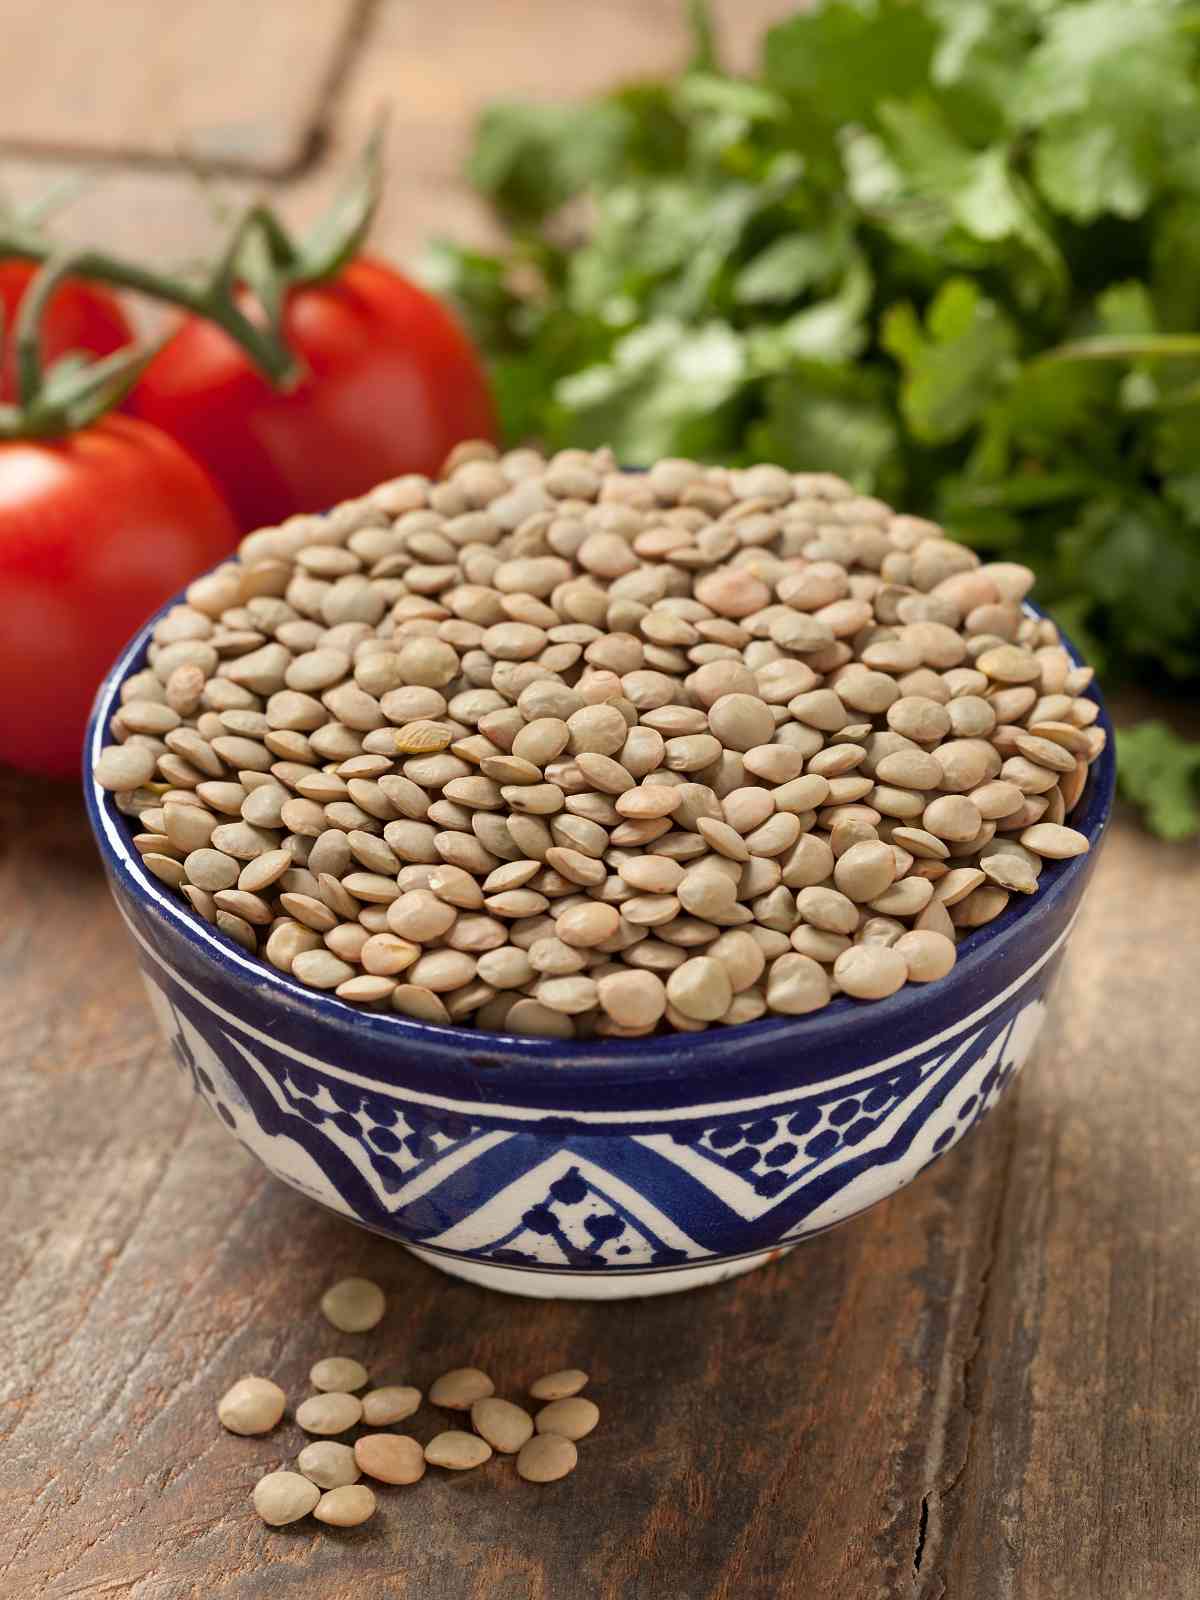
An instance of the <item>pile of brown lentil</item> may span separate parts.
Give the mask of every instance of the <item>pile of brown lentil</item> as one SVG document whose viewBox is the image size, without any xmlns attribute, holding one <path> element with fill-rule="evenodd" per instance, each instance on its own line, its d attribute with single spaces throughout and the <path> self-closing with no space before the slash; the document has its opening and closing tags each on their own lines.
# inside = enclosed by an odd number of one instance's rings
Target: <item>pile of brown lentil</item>
<svg viewBox="0 0 1200 1600">
<path fill-rule="evenodd" d="M 301 516 L 243 539 L 239 560 L 199 579 L 155 628 L 147 667 L 129 678 L 95 777 L 141 825 L 134 841 L 147 867 L 232 940 L 302 983 L 358 1005 L 425 1021 L 558 1037 L 627 1037 L 815 1011 L 839 992 L 871 1000 L 948 973 L 958 938 L 1036 890 L 1043 861 L 1085 852 L 1087 838 L 1064 824 L 1105 741 L 1086 668 L 1074 667 L 1053 625 L 1022 610 L 1034 575 L 1015 563 L 985 563 L 933 523 L 895 512 L 834 476 L 663 460 L 642 475 L 618 471 L 609 451 L 540 453 L 469 443 L 452 453 L 440 481 L 404 476 L 324 516 Z"/>
<path fill-rule="evenodd" d="M 359 1481 L 364 1475 L 385 1485 L 411 1485 L 421 1480 L 428 1464 L 457 1472 L 480 1467 L 495 1454 L 514 1456 L 517 1474 L 530 1483 L 549 1483 L 565 1477 L 578 1465 L 576 1442 L 592 1432 L 601 1418 L 598 1406 L 580 1393 L 590 1381 L 587 1373 L 577 1368 L 561 1369 L 536 1380 L 528 1392 L 541 1406 L 534 1414 L 496 1395 L 493 1380 L 477 1367 L 454 1368 L 430 1386 L 428 1403 L 451 1413 L 467 1413 L 474 1431 L 450 1427 L 423 1444 L 408 1434 L 362 1431 L 351 1445 L 331 1438 L 361 1426 L 376 1429 L 408 1419 L 422 1407 L 422 1391 L 407 1385 L 389 1385 L 358 1395 L 370 1382 L 367 1368 L 353 1357 L 331 1356 L 316 1361 L 309 1374 L 316 1392 L 296 1407 L 295 1422 L 314 1440 L 298 1451 L 294 1468 L 282 1467 L 265 1474 L 255 1485 L 252 1502 L 263 1522 L 281 1527 L 310 1515 L 331 1526 L 352 1527 L 371 1519 L 377 1508 L 376 1491 Z M 280 1423 L 286 1408 L 286 1392 L 270 1379 L 249 1375 L 237 1380 L 218 1402 L 217 1415 L 225 1429 L 242 1436 L 266 1435 Z M 342 1332 L 363 1332 L 379 1323 L 386 1306 L 382 1291 L 369 1280 L 353 1278 L 336 1283 L 321 1301 L 325 1317 Z"/>
</svg>

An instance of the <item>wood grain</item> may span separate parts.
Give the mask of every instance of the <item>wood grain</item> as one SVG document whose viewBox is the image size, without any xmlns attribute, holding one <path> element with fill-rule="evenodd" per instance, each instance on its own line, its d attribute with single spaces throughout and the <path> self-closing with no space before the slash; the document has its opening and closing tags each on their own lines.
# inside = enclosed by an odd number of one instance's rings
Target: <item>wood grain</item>
<svg viewBox="0 0 1200 1600">
<path fill-rule="evenodd" d="M 5 14 L 5 48 L 0 57 L 0 144 L 12 149 L 93 157 L 177 160 L 182 156 L 261 175 L 284 175 L 304 160 L 318 131 L 361 9 L 357 0 L 205 0 L 204 5 L 141 0 L 55 0 L 54 5 L 10 5 Z"/>
<path fill-rule="evenodd" d="M 1200 1554 L 1195 1457 L 1200 1286 L 1194 1231 L 1200 1204 L 1199 858 L 1194 848 L 1159 845 L 1123 819 L 1113 829 L 1036 1059 L 987 1125 L 907 1191 L 775 1266 L 714 1290 L 618 1306 L 527 1303 L 488 1294 L 444 1277 L 269 1180 L 187 1092 L 154 1028 L 74 792 L 0 774 L 0 1522 L 0 1600 L 940 1600 L 1195 1600 Z M 451 7 L 381 0 L 345 66 L 323 158 L 276 192 L 291 217 L 310 216 L 383 97 L 400 102 L 380 244 L 407 254 L 432 230 L 486 234 L 488 224 L 457 178 L 469 120 L 494 94 L 571 93 L 679 59 L 684 37 L 674 0 L 601 0 L 587 8 L 540 0 L 461 0 Z M 378 1519 L 357 1531 L 265 1530 L 248 1504 L 255 1477 L 292 1457 L 303 1441 L 290 1421 L 265 1440 L 234 1439 L 215 1422 L 216 1397 L 244 1371 L 275 1374 L 298 1401 L 312 1360 L 341 1349 L 362 1355 L 378 1378 L 427 1384 L 446 1366 L 479 1361 L 510 1394 L 553 1365 L 586 1365 L 604 1416 L 571 1479 L 536 1490 L 505 1464 L 384 1492 Z M 67 234 L 176 255 L 208 242 L 211 224 L 195 184 L 178 174 L 118 167 L 64 222 Z M 344 1272 L 365 1272 L 388 1287 L 390 1314 L 371 1335 L 335 1336 L 315 1309 L 323 1287 Z M 163 135 L 135 53 L 108 66 L 126 85 L 121 137 L 147 149 Z M 197 124 L 257 102 L 237 61 L 229 87 L 205 58 Z M 785 0 L 726 0 L 717 7 L 738 60 Z M 74 48 L 140 0 L 52 11 Z M 213 27 L 229 8 L 179 2 L 172 28 Z M 311 29 L 332 11 L 307 1 L 287 8 L 289 29 Z M 2 127 L 27 135 L 40 125 L 0 94 Z M 27 194 L 60 168 L 24 162 L 14 187 Z M 425 1409 L 408 1426 L 424 1440 L 441 1422 Z"/>
<path fill-rule="evenodd" d="M 1200 1016 L 1195 989 L 1200 953 L 1200 855 L 1195 846 L 1166 846 L 1127 825 L 1114 828 L 1058 999 L 1058 1047 L 1044 1052 L 1022 1086 L 1011 1174 L 999 1234 L 993 1293 L 987 1302 L 968 1403 L 978 1417 L 975 1446 L 946 1513 L 962 1523 L 947 1564 L 948 1594 L 1027 1594 L 1043 1600 L 1193 1596 L 1200 1570 L 1200 1502 L 1194 1464 L 1200 1420 L 1195 1374 L 1200 1366 L 1200 1327 L 1195 1230 L 1200 1200 Z"/>
<path fill-rule="evenodd" d="M 154 1600 L 390 1597 L 707 1600 L 777 1596 L 1188 1596 L 1200 1554 L 1193 1455 L 1199 1320 L 1192 1223 L 1200 1193 L 1195 1141 L 1200 1030 L 1169 953 L 1200 950 L 1200 878 L 1194 860 L 1119 823 L 1079 929 L 1049 1036 L 1017 1091 L 980 1132 L 902 1195 L 762 1272 L 714 1290 L 623 1307 L 519 1302 L 457 1284 L 267 1179 L 188 1094 L 156 1036 L 74 797 L 11 778 L 0 789 L 5 1120 L 0 1128 L 0 1198 L 6 1223 L 0 1269 L 0 1492 L 10 1513 L 0 1540 L 0 1595 Z M 343 1347 L 363 1356 L 376 1376 L 424 1386 L 448 1365 L 480 1363 L 514 1396 L 540 1371 L 568 1362 L 589 1368 L 604 1415 L 574 1477 L 542 1490 L 521 1484 L 507 1462 L 459 1479 L 433 1472 L 415 1489 L 386 1491 L 377 1521 L 351 1533 L 264 1530 L 248 1508 L 255 1476 L 293 1456 L 303 1439 L 289 1422 L 267 1440 L 236 1440 L 216 1425 L 214 1400 L 243 1371 L 274 1374 L 298 1400 L 312 1360 Z M 389 1289 L 390 1314 L 371 1335 L 336 1337 L 315 1311 L 322 1287 L 342 1272 L 365 1272 Z M 409 1426 L 426 1439 L 441 1423 L 426 1409 Z"/>
<path fill-rule="evenodd" d="M 10 1005 L 0 1027 L 0 1051 L 15 1077 L 3 1148 L 7 1237 L 0 1347 L 19 1350 L 0 1461 L 6 1502 L 18 1511 L 2 1594 L 296 1597 L 349 1600 L 369 1574 L 400 1596 L 723 1596 L 776 1593 L 789 1582 L 815 1595 L 907 1591 L 924 1487 L 954 1471 L 963 1447 L 962 1373 L 972 1342 L 1009 1149 L 1011 1117 L 1001 1116 L 965 1154 L 859 1224 L 820 1239 L 782 1265 L 715 1291 L 626 1307 L 526 1304 L 457 1284 L 319 1210 L 265 1177 L 186 1093 L 155 1035 L 73 799 L 34 804 L 34 787 L 14 781 L 5 791 L 3 837 L 24 840 L 2 863 L 5 903 L 29 907 L 20 938 L 11 920 L 3 948 Z M 448 1365 L 480 1363 L 516 1395 L 541 1371 L 572 1362 L 589 1368 L 605 1417 L 572 1479 L 541 1491 L 520 1483 L 506 1462 L 461 1480 L 434 1473 L 413 1490 L 388 1492 L 379 1521 L 358 1533 L 266 1532 L 248 1510 L 254 1477 L 296 1451 L 301 1439 L 291 1424 L 261 1442 L 224 1435 L 212 1414 L 217 1394 L 244 1370 L 275 1374 L 298 1399 L 311 1361 L 342 1346 L 360 1353 L 377 1376 L 426 1385 Z M 355 1340 L 332 1335 L 315 1310 L 322 1287 L 347 1270 L 374 1276 L 389 1289 L 392 1310 L 379 1330 Z M 425 1411 L 410 1426 L 425 1439 L 439 1424 Z"/>
</svg>

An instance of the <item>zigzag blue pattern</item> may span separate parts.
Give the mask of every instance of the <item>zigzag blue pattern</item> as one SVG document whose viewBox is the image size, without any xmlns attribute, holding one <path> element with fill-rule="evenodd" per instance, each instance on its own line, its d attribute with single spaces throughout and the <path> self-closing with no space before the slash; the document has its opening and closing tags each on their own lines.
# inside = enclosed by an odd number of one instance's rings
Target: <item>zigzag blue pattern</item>
<svg viewBox="0 0 1200 1600">
<path fill-rule="evenodd" d="M 399 1090 L 364 1090 L 239 1030 L 179 985 L 156 962 L 144 964 L 153 1001 L 182 1066 L 203 1098 L 250 1151 L 295 1187 L 380 1233 L 465 1259 L 582 1272 L 715 1261 L 773 1247 L 824 1229 L 909 1181 L 982 1118 L 1025 1058 L 1044 1012 L 1042 995 L 1053 975 L 1055 960 L 972 1030 L 895 1066 L 801 1093 L 766 1112 L 747 1114 L 734 1099 L 723 1112 L 690 1122 L 631 1116 L 629 1128 L 605 1122 L 593 1132 L 565 1131 L 556 1117 L 505 1123 L 501 1106 L 484 1121 L 416 1104 Z"/>
</svg>

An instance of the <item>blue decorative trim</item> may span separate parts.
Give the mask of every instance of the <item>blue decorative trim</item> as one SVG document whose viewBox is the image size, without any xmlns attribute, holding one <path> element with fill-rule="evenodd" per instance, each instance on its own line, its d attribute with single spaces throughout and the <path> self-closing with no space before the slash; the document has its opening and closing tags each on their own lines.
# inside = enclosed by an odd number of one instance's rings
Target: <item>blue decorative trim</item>
<svg viewBox="0 0 1200 1600">
<path fill-rule="evenodd" d="M 134 937 L 159 1019 L 196 1091 L 244 1146 L 285 1182 L 364 1226 L 445 1259 L 584 1278 L 629 1277 L 739 1261 L 831 1227 L 907 1183 L 984 1117 L 1029 1055 L 1111 809 L 1115 768 L 1111 746 L 1095 765 L 1074 822 L 1091 840 L 1091 854 L 1046 866 L 1038 893 L 964 940 L 952 975 L 930 988 L 912 986 L 870 1007 L 842 998 L 815 1015 L 635 1041 L 560 1042 L 445 1028 L 360 1011 L 302 987 L 234 946 L 146 872 L 111 796 L 85 781 L 89 812 L 116 899 Z M 105 739 L 124 679 L 143 664 L 152 620 L 124 653 L 97 700 L 88 739 L 88 767 Z"/>
</svg>

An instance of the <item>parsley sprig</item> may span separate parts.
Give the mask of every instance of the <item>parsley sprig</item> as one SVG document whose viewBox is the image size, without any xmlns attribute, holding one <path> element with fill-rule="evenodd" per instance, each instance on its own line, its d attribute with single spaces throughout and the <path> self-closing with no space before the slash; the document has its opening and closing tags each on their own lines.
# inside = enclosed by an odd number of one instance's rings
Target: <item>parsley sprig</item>
<svg viewBox="0 0 1200 1600">
<path fill-rule="evenodd" d="M 557 445 L 610 442 L 630 465 L 671 453 L 835 471 L 911 510 L 929 512 L 989 557 L 1027 561 L 1039 574 L 1038 594 L 1114 685 L 1124 678 L 1189 692 L 1200 679 L 1200 24 L 1200 6 L 1176 0 L 825 0 L 769 30 L 754 77 L 722 72 L 711 18 L 695 3 L 693 60 L 673 79 L 624 87 L 582 104 L 498 104 L 480 120 L 470 177 L 508 226 L 509 244 L 492 255 L 442 242 L 429 253 L 427 273 L 459 303 L 491 359 L 507 435 Z M 1151 805 L 1150 824 L 1177 837 L 1200 827 L 1200 749 L 1162 729 L 1141 734 L 1174 797 L 1169 818 Z"/>
</svg>

